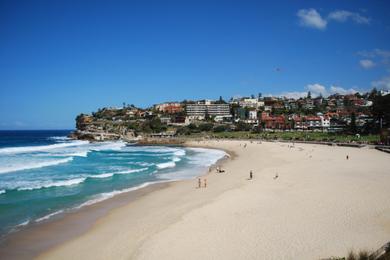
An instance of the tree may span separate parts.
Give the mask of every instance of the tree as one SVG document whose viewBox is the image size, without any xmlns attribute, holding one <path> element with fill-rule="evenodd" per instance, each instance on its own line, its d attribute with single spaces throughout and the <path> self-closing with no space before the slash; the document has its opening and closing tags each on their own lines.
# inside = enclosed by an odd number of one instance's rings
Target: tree
<svg viewBox="0 0 390 260">
<path fill-rule="evenodd" d="M 262 93 L 258 93 L 258 99 L 261 99 L 262 97 Z"/>
<path fill-rule="evenodd" d="M 247 124 L 241 121 L 239 121 L 236 125 L 236 131 L 247 131 L 251 130 L 252 126 L 249 124 Z"/>
<path fill-rule="evenodd" d="M 218 103 L 221 104 L 227 103 L 223 100 L 222 96 L 219 97 L 219 98 L 219 99 Z"/>
<path fill-rule="evenodd" d="M 311 92 L 309 91 L 308 90 L 307 97 L 308 98 L 310 99 L 311 97 Z"/>
<path fill-rule="evenodd" d="M 228 130 L 229 129 L 228 126 L 224 125 L 219 125 L 213 128 L 214 133 L 215 132 L 224 132 Z"/>
<path fill-rule="evenodd" d="M 203 123 L 205 124 L 200 124 L 198 128 L 199 130 L 203 132 L 203 131 L 207 132 L 212 130 L 213 126 L 213 124 L 209 123 Z"/>
<path fill-rule="evenodd" d="M 350 131 L 355 134 L 357 131 L 356 121 L 356 117 L 355 113 L 352 113 L 351 116 Z"/>
<path fill-rule="evenodd" d="M 369 95 L 368 99 L 374 101 L 375 99 L 379 94 L 376 88 L 373 88 Z"/>
<path fill-rule="evenodd" d="M 372 112 L 374 116 L 375 119 L 383 126 L 389 126 L 390 122 L 390 94 L 384 96 L 376 95 L 373 101 Z"/>
</svg>

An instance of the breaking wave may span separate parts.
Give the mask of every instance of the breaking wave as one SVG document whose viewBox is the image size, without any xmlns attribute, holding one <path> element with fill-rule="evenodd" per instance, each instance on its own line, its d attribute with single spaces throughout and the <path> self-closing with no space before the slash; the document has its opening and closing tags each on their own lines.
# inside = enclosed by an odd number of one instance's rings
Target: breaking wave
<svg viewBox="0 0 390 260">
<path fill-rule="evenodd" d="M 70 186 L 79 184 L 85 181 L 87 179 L 84 177 L 82 178 L 77 178 L 73 179 L 56 181 L 42 182 L 35 185 L 33 185 L 26 187 L 21 187 L 16 190 L 22 191 L 31 190 L 33 190 L 47 188 L 65 186 Z"/>
<path fill-rule="evenodd" d="M 4 166 L 0 166 L 0 174 L 18 171 L 25 170 L 40 168 L 57 165 L 69 162 L 73 160 L 73 157 L 69 157 L 67 158 L 55 160 L 45 161 L 28 163 L 16 165 Z"/>
<path fill-rule="evenodd" d="M 88 176 L 88 178 L 108 178 L 118 174 L 118 175 L 127 174 L 138 172 L 141 172 L 146 170 L 149 168 L 142 168 L 140 169 L 133 169 L 121 171 L 109 173 L 105 173 L 101 174 L 93 175 Z"/>
<path fill-rule="evenodd" d="M 172 168 L 176 166 L 176 163 L 173 161 L 169 161 L 171 162 L 160 163 L 155 166 L 159 169 Z"/>
<path fill-rule="evenodd" d="M 46 151 L 61 148 L 63 148 L 75 146 L 85 145 L 89 143 L 88 141 L 73 141 L 65 143 L 50 144 L 52 145 L 34 146 L 17 147 L 1 148 L 0 150 L 0 154 L 13 154 L 28 153 Z"/>
<path fill-rule="evenodd" d="M 142 188 L 146 187 L 153 184 L 166 182 L 168 181 L 155 181 L 153 182 L 146 182 L 140 185 L 133 187 L 125 189 L 119 190 L 115 190 L 111 192 L 102 193 L 94 196 L 92 199 L 85 202 L 74 208 L 75 209 L 79 209 L 83 207 L 95 204 L 111 198 L 115 196 L 120 194 L 129 192 L 141 189 Z"/>
<path fill-rule="evenodd" d="M 51 213 L 43 217 L 36 219 L 35 222 L 40 222 L 46 220 L 47 220 L 52 217 L 56 215 L 60 214 L 64 212 L 64 210 L 58 210 L 58 211 Z"/>
</svg>

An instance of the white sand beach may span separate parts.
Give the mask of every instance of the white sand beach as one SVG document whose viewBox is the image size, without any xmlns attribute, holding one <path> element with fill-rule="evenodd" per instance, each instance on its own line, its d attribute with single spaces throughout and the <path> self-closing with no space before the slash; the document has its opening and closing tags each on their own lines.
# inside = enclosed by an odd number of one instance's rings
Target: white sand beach
<svg viewBox="0 0 390 260">
<path fill-rule="evenodd" d="M 152 192 L 126 205 L 112 210 L 98 221 L 84 234 L 59 245 L 40 255 L 41 259 L 227 259 L 318 259 L 333 256 L 345 256 L 350 249 L 376 249 L 390 240 L 390 155 L 373 149 L 365 148 L 330 147 L 321 145 L 301 144 L 282 143 L 231 141 L 208 141 L 206 142 L 192 142 L 187 145 L 224 149 L 232 154 L 232 158 L 223 162 L 222 167 L 226 172 L 218 173 L 214 170 L 201 179 L 207 178 L 207 188 L 196 189 L 197 180 L 175 182 L 166 187 Z M 253 179 L 248 181 L 249 171 L 253 171 Z"/>
</svg>

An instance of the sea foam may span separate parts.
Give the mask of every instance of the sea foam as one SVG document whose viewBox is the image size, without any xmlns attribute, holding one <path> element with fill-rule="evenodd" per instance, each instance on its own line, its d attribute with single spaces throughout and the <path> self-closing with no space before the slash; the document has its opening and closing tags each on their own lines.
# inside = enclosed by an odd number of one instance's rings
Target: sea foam
<svg viewBox="0 0 390 260">
<path fill-rule="evenodd" d="M 40 168 L 57 165 L 69 162 L 73 160 L 73 157 L 70 157 L 62 159 L 36 162 L 27 163 L 15 165 L 4 166 L 0 166 L 0 174 L 1 174 L 18 171 L 25 170 Z"/>
<path fill-rule="evenodd" d="M 155 166 L 159 169 L 172 168 L 176 166 L 176 163 L 173 161 L 169 161 L 171 162 L 160 163 Z"/>
<path fill-rule="evenodd" d="M 79 209 L 83 207 L 95 204 L 111 198 L 115 196 L 123 193 L 127 193 L 133 191 L 138 190 L 140 189 L 148 186 L 154 184 L 168 182 L 166 181 L 156 181 L 152 182 L 146 182 L 140 185 L 133 187 L 125 189 L 119 190 L 115 190 L 111 192 L 108 192 L 95 195 L 93 198 L 85 202 L 74 208 L 75 209 Z"/>
<path fill-rule="evenodd" d="M 34 221 L 36 222 L 40 222 L 46 220 L 47 220 L 52 217 L 56 215 L 60 214 L 64 212 L 64 210 L 59 210 L 55 212 L 54 212 L 44 216 L 44 217 L 39 218 Z"/>
<path fill-rule="evenodd" d="M 84 177 L 80 178 L 78 178 L 66 180 L 54 181 L 43 182 L 33 185 L 25 187 L 21 187 L 16 190 L 22 191 L 31 190 L 33 190 L 47 188 L 65 186 L 71 186 L 79 184 L 85 181 L 87 179 Z"/>
<path fill-rule="evenodd" d="M 28 153 L 46 151 L 56 149 L 69 147 L 76 146 L 85 145 L 89 143 L 88 141 L 72 141 L 70 142 L 53 144 L 49 145 L 37 146 L 31 146 L 17 147 L 1 148 L 0 150 L 0 154 L 13 154 Z"/>
</svg>

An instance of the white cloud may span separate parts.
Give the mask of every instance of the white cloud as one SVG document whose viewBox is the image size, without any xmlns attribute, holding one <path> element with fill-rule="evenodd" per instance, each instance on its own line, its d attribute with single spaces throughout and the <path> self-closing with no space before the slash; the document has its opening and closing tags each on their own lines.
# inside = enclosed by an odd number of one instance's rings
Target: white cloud
<svg viewBox="0 0 390 260">
<path fill-rule="evenodd" d="M 332 94 L 339 94 L 343 95 L 350 94 L 354 94 L 358 92 L 360 92 L 356 90 L 351 88 L 350 89 L 346 89 L 341 87 L 332 85 L 330 88 L 329 93 Z"/>
<path fill-rule="evenodd" d="M 368 24 L 370 23 L 370 19 L 361 15 L 358 13 L 356 13 L 344 10 L 337 10 L 330 13 L 329 13 L 328 17 L 328 21 L 331 21 L 344 22 L 348 20 L 351 20 L 356 23 L 361 24 Z"/>
<path fill-rule="evenodd" d="M 327 21 L 321 17 L 321 15 L 314 9 L 302 9 L 297 12 L 297 16 L 299 17 L 299 22 L 301 26 L 303 26 L 322 30 L 326 28 L 327 24 Z"/>
<path fill-rule="evenodd" d="M 326 96 L 328 95 L 328 91 L 327 91 L 325 86 L 324 86 L 320 84 L 317 83 L 313 84 L 308 84 L 305 88 L 306 91 L 304 92 L 294 91 L 296 92 L 284 92 L 279 96 L 283 96 L 289 98 L 293 98 L 297 99 L 303 97 L 307 97 L 308 92 L 310 91 L 312 97 L 316 97 L 322 95 L 322 96 Z"/>
<path fill-rule="evenodd" d="M 374 80 L 371 84 L 373 88 L 374 87 L 380 89 L 386 90 L 390 90 L 390 76 L 386 76 L 379 80 L 375 81 Z"/>
<path fill-rule="evenodd" d="M 368 59 L 364 59 L 359 61 L 360 66 L 364 68 L 365 69 L 369 69 L 375 66 L 375 64 L 372 60 Z"/>
<path fill-rule="evenodd" d="M 386 64 L 386 65 L 390 63 L 390 51 L 388 50 L 378 49 L 374 49 L 370 51 L 361 51 L 356 54 L 360 56 L 369 59 L 374 59 L 381 63 Z"/>
<path fill-rule="evenodd" d="M 324 86 L 320 84 L 316 83 L 314 84 L 310 84 L 306 86 L 306 89 L 311 92 L 312 96 L 318 96 L 322 95 L 323 96 L 327 96 L 328 93 L 325 86 Z"/>
<path fill-rule="evenodd" d="M 333 85 L 328 88 L 325 87 L 325 86 L 318 83 L 313 83 L 315 84 L 308 84 L 305 88 L 306 91 L 304 92 L 297 91 L 293 92 L 284 92 L 279 95 L 275 95 L 290 98 L 298 99 L 302 97 L 307 97 L 308 91 L 310 91 L 312 97 L 317 97 L 321 95 L 321 96 L 326 97 L 333 94 L 342 94 L 340 95 L 353 94 L 359 92 L 359 91 L 352 88 L 348 89 L 346 89 L 342 87 Z M 388 87 L 390 87 L 390 77 L 388 77 L 387 80 Z"/>
<path fill-rule="evenodd" d="M 390 58 L 390 52 L 389 50 L 377 49 L 379 48 L 368 51 L 361 51 L 357 53 L 360 56 L 367 58 L 384 58 L 382 59 Z"/>
<path fill-rule="evenodd" d="M 296 91 L 298 92 L 284 92 L 281 94 L 277 96 L 280 96 L 288 98 L 298 99 L 302 97 L 306 97 L 307 96 L 307 92 L 300 92 Z"/>
<path fill-rule="evenodd" d="M 358 13 L 344 10 L 338 10 L 330 12 L 326 18 L 322 17 L 322 15 L 315 9 L 312 8 L 308 9 L 301 9 L 296 13 L 299 18 L 299 24 L 302 26 L 323 30 L 327 28 L 328 22 L 345 22 L 350 20 L 358 24 L 370 24 L 370 18 L 364 16 Z"/>
<path fill-rule="evenodd" d="M 366 69 L 372 68 L 373 66 L 384 67 L 388 69 L 390 72 L 390 50 L 378 49 L 379 48 L 368 51 L 358 51 L 357 55 L 363 58 L 365 58 L 359 61 L 359 62 L 362 67 Z M 366 61 L 370 61 L 373 63 L 368 62 Z"/>
</svg>

